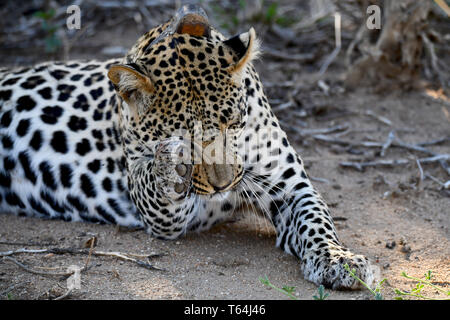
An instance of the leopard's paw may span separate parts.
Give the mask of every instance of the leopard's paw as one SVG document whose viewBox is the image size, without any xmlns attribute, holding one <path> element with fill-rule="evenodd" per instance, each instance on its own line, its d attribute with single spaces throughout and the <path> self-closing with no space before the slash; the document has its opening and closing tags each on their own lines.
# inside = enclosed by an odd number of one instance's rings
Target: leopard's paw
<svg viewBox="0 0 450 320">
<path fill-rule="evenodd" d="M 366 257 L 362 255 L 358 255 L 351 253 L 347 248 L 335 247 L 327 249 L 320 253 L 314 252 L 307 254 L 303 260 L 302 270 L 306 279 L 313 282 L 318 285 L 323 285 L 327 288 L 336 289 L 358 289 L 362 288 L 362 284 L 356 279 L 350 275 L 349 271 L 346 270 L 345 265 L 347 264 L 350 270 L 354 270 L 356 276 L 363 281 L 370 287 L 375 283 L 375 277 L 374 268 Z"/>
<path fill-rule="evenodd" d="M 173 138 L 161 141 L 156 147 L 154 164 L 153 168 L 153 172 L 155 176 L 157 186 L 160 192 L 168 198 L 172 200 L 180 200 L 186 197 L 186 196 L 190 190 L 192 171 L 192 165 L 188 163 L 184 163 L 184 155 L 187 149 L 186 144 L 180 139 Z"/>
</svg>

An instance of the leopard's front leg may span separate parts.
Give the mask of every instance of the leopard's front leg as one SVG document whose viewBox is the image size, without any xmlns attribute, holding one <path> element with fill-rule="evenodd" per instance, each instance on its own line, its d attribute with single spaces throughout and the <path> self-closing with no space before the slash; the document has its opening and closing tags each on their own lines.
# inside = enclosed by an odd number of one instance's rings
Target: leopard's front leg
<svg viewBox="0 0 450 320">
<path fill-rule="evenodd" d="M 355 254 L 343 246 L 338 239 L 334 225 L 327 206 L 319 195 L 314 189 L 304 170 L 301 159 L 289 144 L 283 132 L 283 143 L 286 147 L 278 154 L 271 152 L 266 153 L 264 163 L 250 166 L 245 183 L 253 185 L 248 192 L 260 191 L 257 202 L 262 210 L 269 214 L 277 232 L 277 239 L 276 244 L 285 251 L 298 257 L 301 262 L 301 268 L 305 278 L 319 285 L 322 284 L 327 287 L 335 289 L 356 288 L 361 284 L 350 276 L 344 267 L 345 263 L 356 270 L 356 274 L 370 286 L 374 279 L 371 265 L 368 259 L 362 255 Z"/>
<path fill-rule="evenodd" d="M 174 239 L 185 233 L 188 225 L 195 215 L 195 202 L 193 197 L 189 194 L 191 187 L 192 164 L 183 163 L 183 152 L 185 146 L 182 140 L 174 138 L 162 141 L 157 143 L 153 159 L 146 158 L 137 160 L 130 165 L 131 174 L 129 174 L 129 186 L 131 197 L 139 210 L 142 219 L 147 228 L 147 232 L 158 238 L 167 239 Z"/>
</svg>

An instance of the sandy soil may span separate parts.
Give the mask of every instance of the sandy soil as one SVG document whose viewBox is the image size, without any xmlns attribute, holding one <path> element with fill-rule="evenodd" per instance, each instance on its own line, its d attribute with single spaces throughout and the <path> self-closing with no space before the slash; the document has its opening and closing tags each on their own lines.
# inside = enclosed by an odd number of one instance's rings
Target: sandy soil
<svg viewBox="0 0 450 320">
<path fill-rule="evenodd" d="M 409 290 L 415 286 L 414 282 L 401 276 L 403 270 L 410 276 L 421 277 L 429 270 L 433 271 L 432 283 L 446 290 L 450 289 L 450 192 L 441 189 L 439 184 L 428 178 L 418 185 L 419 170 L 413 159 L 425 155 L 394 147 L 388 148 L 384 157 L 380 157 L 380 148 L 345 147 L 330 143 L 321 142 L 307 134 L 300 134 L 299 129 L 329 128 L 338 125 L 348 126 L 348 131 L 339 137 L 335 132 L 329 136 L 355 142 L 364 141 L 385 142 L 391 129 L 405 142 L 415 144 L 450 136 L 450 103 L 433 99 L 423 91 L 405 93 L 375 94 L 364 88 L 350 93 L 342 88 L 342 70 L 338 61 L 323 79 L 330 90 L 326 92 L 321 88 L 311 71 L 314 67 L 264 59 L 256 64 L 270 99 L 283 102 L 291 88 L 272 86 L 278 82 L 293 81 L 301 84 L 301 89 L 296 97 L 297 105 L 282 111 L 273 108 L 305 162 L 309 175 L 314 178 L 314 184 L 331 207 L 341 241 L 356 252 L 367 255 L 380 269 L 381 277 L 386 279 L 382 293 L 388 300 L 395 297 L 394 288 Z M 150 258 L 149 262 L 165 271 L 149 270 L 119 258 L 92 256 L 88 263 L 88 269 L 81 274 L 81 287 L 70 294 L 67 299 L 285 299 L 287 297 L 261 284 L 258 278 L 266 276 L 276 287 L 295 286 L 298 299 L 312 299 L 318 287 L 302 279 L 297 260 L 274 247 L 275 237 L 265 223 L 256 224 L 252 215 L 244 222 L 229 223 L 200 234 L 190 234 L 176 241 L 162 241 L 151 238 L 142 231 L 119 230 L 113 226 L 41 220 L 0 214 L 0 251 L 14 250 L 26 247 L 30 249 L 78 247 L 94 236 L 99 240 L 94 250 L 142 254 L 158 253 L 162 256 Z M 0 259 L 0 299 L 53 299 L 66 293 L 66 278 L 32 274 L 5 259 Z M 81 267 L 86 264 L 87 255 L 60 254 L 17 254 L 14 258 L 31 268 L 48 272 L 62 272 L 72 265 Z M 107 40 L 113 45 L 130 46 L 139 32 L 131 30 L 107 37 L 107 31 L 100 30 L 97 38 L 89 38 L 71 51 L 71 58 L 102 57 L 97 48 Z M 339 162 L 359 159 L 372 160 L 410 158 L 411 164 L 402 166 L 369 168 L 362 172 L 340 166 Z M 36 62 L 43 59 L 38 52 L 20 51 L 14 59 L 9 48 L 0 50 L 5 65 Z M 372 299 L 368 291 L 341 292 L 327 290 L 330 294 L 329 299 Z M 448 174 L 436 164 L 423 165 L 424 172 L 445 183 L 449 178 Z M 450 141 L 426 147 L 438 153 L 450 153 Z M 367 110 L 391 120 L 392 126 L 364 114 Z M 437 290 L 426 288 L 424 292 L 428 297 L 443 298 Z"/>
<path fill-rule="evenodd" d="M 142 231 L 118 230 L 112 226 L 48 221 L 0 214 L 0 251 L 26 248 L 78 247 L 92 236 L 99 238 L 96 250 L 143 254 L 160 253 L 164 256 L 151 258 L 150 263 L 167 271 L 150 271 L 134 264 L 111 257 L 91 257 L 88 270 L 81 275 L 81 290 L 74 291 L 70 298 L 81 299 L 282 299 L 286 297 L 262 285 L 258 278 L 266 276 L 277 286 L 295 286 L 298 299 L 311 299 L 317 290 L 316 286 L 302 279 L 297 260 L 274 247 L 275 237 L 264 223 L 255 228 L 253 215 L 245 222 L 230 223 L 200 234 L 190 234 L 176 241 L 162 241 L 150 238 Z M 394 298 L 393 288 L 410 290 L 415 284 L 400 275 L 403 270 L 410 276 L 421 277 L 429 270 L 433 271 L 435 284 L 448 290 L 450 283 L 449 198 L 433 181 L 426 179 L 420 189 L 414 190 L 408 187 L 418 177 L 418 169 L 414 165 L 392 169 L 386 168 L 369 169 L 362 173 L 351 169 L 340 169 L 338 162 L 355 157 L 307 139 L 296 148 L 304 157 L 310 176 L 327 179 L 328 183 L 314 182 L 330 205 L 343 243 L 356 251 L 366 255 L 380 267 L 382 277 L 387 279 L 383 292 L 386 298 Z M 373 110 L 389 118 L 397 128 L 413 128 L 413 132 L 402 135 L 409 142 L 431 141 L 448 133 L 448 121 L 442 113 L 442 105 L 418 94 L 382 97 L 359 92 L 326 97 L 335 107 L 355 112 L 373 104 Z M 66 280 L 56 277 L 30 274 L 4 259 L 0 264 L 0 286 L 1 298 L 26 299 L 45 299 L 58 297 L 66 291 Z M 54 268 L 62 273 L 71 265 L 84 266 L 87 255 L 21 254 L 16 259 L 33 268 Z M 376 128 L 376 134 L 362 132 L 375 140 L 389 133 L 389 128 L 368 117 L 356 117 L 334 120 L 335 124 L 350 123 L 351 127 L 369 131 Z M 328 299 L 367 299 L 371 296 L 365 291 L 347 292 L 332 291 Z M 436 165 L 427 165 L 423 170 L 443 180 L 445 175 Z M 405 151 L 391 148 L 385 158 L 405 157 Z M 443 297 L 435 290 L 427 290 L 426 295 L 433 297 Z M 308 119 L 312 127 L 325 127 L 322 123 L 316 124 L 317 120 Z M 435 149 L 440 152 L 449 151 L 448 144 Z M 385 196 L 390 190 L 394 195 Z"/>
</svg>

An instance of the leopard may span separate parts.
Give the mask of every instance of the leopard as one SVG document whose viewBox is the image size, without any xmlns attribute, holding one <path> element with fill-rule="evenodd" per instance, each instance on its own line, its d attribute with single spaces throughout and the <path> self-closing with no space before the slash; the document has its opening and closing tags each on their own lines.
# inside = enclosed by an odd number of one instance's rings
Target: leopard
<svg viewBox="0 0 450 320">
<path fill-rule="evenodd" d="M 369 285 L 374 281 L 373 263 L 363 255 L 354 253 L 340 242 L 328 206 L 312 184 L 305 170 L 303 161 L 288 139 L 271 107 L 254 64 L 260 55 L 261 42 L 253 28 L 232 37 L 226 37 L 211 25 L 204 10 L 196 5 L 186 5 L 179 9 L 169 21 L 153 28 L 140 37 L 124 57 L 106 60 L 76 60 L 43 62 L 30 67 L 0 68 L 0 212 L 24 216 L 107 224 L 144 229 L 150 236 L 166 240 L 178 239 L 189 232 L 199 232 L 229 220 L 244 208 L 267 219 L 276 231 L 275 246 L 298 259 L 302 276 L 310 282 L 333 289 L 358 289 L 361 283 L 346 270 L 347 265 L 354 269 L 355 275 Z"/>
</svg>

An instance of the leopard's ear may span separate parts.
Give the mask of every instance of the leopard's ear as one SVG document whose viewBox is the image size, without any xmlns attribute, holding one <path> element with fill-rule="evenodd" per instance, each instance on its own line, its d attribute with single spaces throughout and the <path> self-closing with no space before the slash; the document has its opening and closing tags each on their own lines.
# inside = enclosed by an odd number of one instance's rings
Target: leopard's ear
<svg viewBox="0 0 450 320">
<path fill-rule="evenodd" d="M 258 39 L 256 37 L 255 31 L 252 27 L 248 32 L 243 33 L 224 41 L 224 44 L 233 50 L 237 57 L 237 60 L 230 64 L 227 68 L 228 71 L 234 73 L 242 70 L 244 66 L 254 59 L 258 57 L 260 44 Z"/>
<path fill-rule="evenodd" d="M 149 77 L 145 75 L 140 71 L 138 65 L 128 64 L 120 64 L 111 66 L 108 72 L 108 78 L 110 79 L 119 95 L 125 100 L 129 102 L 133 93 L 137 92 L 142 93 L 150 93 L 154 92 L 154 87 Z"/>
</svg>

